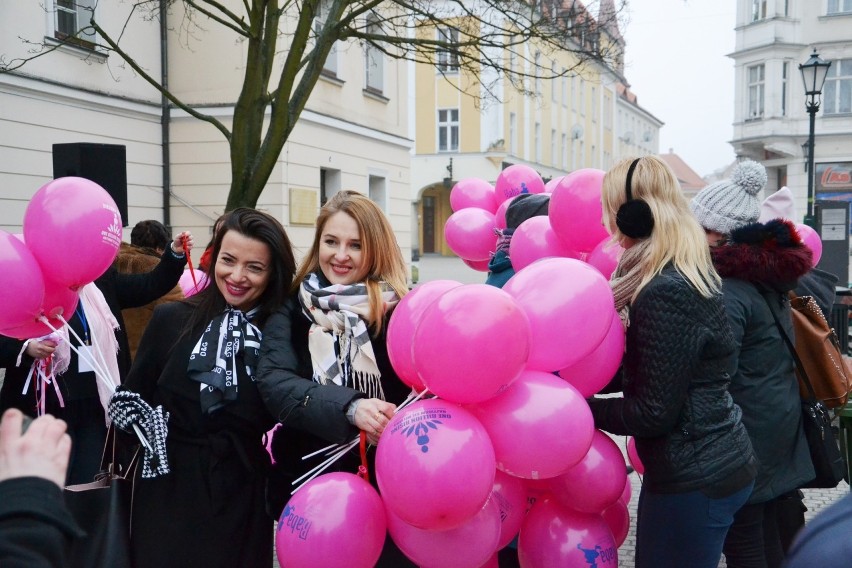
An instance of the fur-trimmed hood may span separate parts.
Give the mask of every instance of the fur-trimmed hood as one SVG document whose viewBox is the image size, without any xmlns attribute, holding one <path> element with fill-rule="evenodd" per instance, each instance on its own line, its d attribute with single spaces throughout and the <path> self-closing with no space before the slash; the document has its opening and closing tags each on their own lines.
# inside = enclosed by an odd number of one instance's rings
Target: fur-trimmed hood
<svg viewBox="0 0 852 568">
<path fill-rule="evenodd" d="M 735 278 L 762 285 L 778 291 L 787 291 L 794 288 L 798 279 L 808 272 L 812 265 L 812 252 L 802 241 L 793 223 L 783 219 L 774 219 L 764 224 L 758 223 L 749 224 L 733 231 L 725 244 L 711 248 L 711 253 L 717 272 L 724 278 Z"/>
</svg>

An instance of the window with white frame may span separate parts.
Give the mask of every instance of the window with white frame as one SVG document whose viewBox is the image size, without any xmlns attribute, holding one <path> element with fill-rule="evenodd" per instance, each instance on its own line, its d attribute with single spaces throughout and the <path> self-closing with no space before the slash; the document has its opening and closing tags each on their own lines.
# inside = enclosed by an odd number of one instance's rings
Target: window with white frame
<svg viewBox="0 0 852 568">
<path fill-rule="evenodd" d="M 314 35 L 318 38 L 328 17 L 331 0 L 320 0 L 317 9 L 317 13 L 314 22 Z M 337 43 L 335 42 L 332 46 L 326 59 L 323 65 L 323 73 L 327 75 L 336 76 L 338 71 L 338 62 Z"/>
<path fill-rule="evenodd" d="M 597 92 L 596 87 L 593 86 L 591 89 L 591 117 L 593 122 L 597 122 Z"/>
<path fill-rule="evenodd" d="M 780 96 L 781 102 L 781 116 L 786 116 L 787 96 L 788 82 L 789 66 L 789 62 L 782 62 L 781 98 Z"/>
<path fill-rule="evenodd" d="M 760 64 L 747 67 L 747 85 L 748 99 L 747 120 L 755 120 L 763 118 L 764 114 L 764 102 L 765 86 L 764 82 L 765 76 L 765 68 L 764 64 Z"/>
<path fill-rule="evenodd" d="M 767 6 L 768 0 L 752 0 L 752 15 L 751 19 L 753 22 L 761 20 L 767 18 Z"/>
<path fill-rule="evenodd" d="M 852 59 L 833 60 L 831 66 L 828 70 L 823 90 L 823 110 L 824 114 L 843 114 L 852 113 Z"/>
<path fill-rule="evenodd" d="M 577 109 L 578 90 L 577 85 L 577 79 L 576 75 L 572 75 L 571 80 L 571 92 L 572 106 L 572 110 L 576 111 Z"/>
<path fill-rule="evenodd" d="M 535 78 L 535 87 L 534 92 L 536 96 L 540 96 L 542 94 L 541 63 L 541 52 L 537 51 L 534 56 L 534 67 L 533 71 Z"/>
<path fill-rule="evenodd" d="M 459 65 L 458 52 L 453 50 L 458 47 L 451 49 L 439 49 L 437 56 L 437 69 L 443 73 L 457 73 L 459 69 Z M 457 46 L 459 42 L 459 33 L 457 29 L 450 27 L 443 26 L 437 28 L 437 37 L 438 41 L 444 42 L 452 46 Z"/>
<path fill-rule="evenodd" d="M 534 128 L 535 154 L 535 159 L 537 163 L 542 163 L 542 151 L 541 128 L 541 124 L 536 121 Z"/>
<path fill-rule="evenodd" d="M 852 0 L 827 0 L 827 9 L 826 11 L 827 15 L 850 13 L 852 13 Z"/>
<path fill-rule="evenodd" d="M 383 93 L 383 72 L 384 62 L 383 53 L 374 45 L 367 42 L 365 52 L 365 74 L 366 90 L 378 93 Z M 367 33 L 371 35 L 378 35 L 382 33 L 381 25 L 377 16 L 371 14 L 367 18 Z"/>
<path fill-rule="evenodd" d="M 550 159 L 551 165 L 555 167 L 558 166 L 557 141 L 558 141 L 556 129 L 551 129 L 551 152 Z"/>
<path fill-rule="evenodd" d="M 586 104 L 585 97 L 585 80 L 581 78 L 579 84 L 579 110 L 581 115 L 585 116 L 585 108 Z"/>
<path fill-rule="evenodd" d="M 383 211 L 387 211 L 387 183 L 385 177 L 373 175 L 368 175 L 368 197 L 375 202 Z"/>
<path fill-rule="evenodd" d="M 94 30 L 89 26 L 96 6 L 96 0 L 54 0 L 54 38 L 94 49 L 96 40 Z"/>
<path fill-rule="evenodd" d="M 440 109 L 438 112 L 438 151 L 443 152 L 454 152 L 459 150 L 459 109 Z"/>
<path fill-rule="evenodd" d="M 517 155 L 517 120 L 516 113 L 510 111 L 509 118 L 509 150 L 512 155 Z"/>
<path fill-rule="evenodd" d="M 551 90 L 551 99 L 553 103 L 558 103 L 558 92 L 559 80 L 557 77 L 557 68 L 555 60 L 551 65 L 551 78 L 550 82 Z"/>
<path fill-rule="evenodd" d="M 564 67 L 562 68 L 561 87 L 561 102 L 562 106 L 567 108 L 568 94 L 568 78 L 566 72 L 566 68 Z"/>
</svg>

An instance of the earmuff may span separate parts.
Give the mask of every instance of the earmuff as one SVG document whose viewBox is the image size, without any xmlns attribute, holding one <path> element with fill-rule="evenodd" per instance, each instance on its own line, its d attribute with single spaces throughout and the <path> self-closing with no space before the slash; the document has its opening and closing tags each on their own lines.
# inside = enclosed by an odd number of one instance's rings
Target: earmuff
<svg viewBox="0 0 852 568">
<path fill-rule="evenodd" d="M 629 167 L 626 179 L 626 202 L 619 207 L 616 216 L 616 224 L 621 233 L 628 237 L 636 239 L 647 238 L 652 232 L 654 225 L 654 219 L 649 205 L 644 200 L 638 199 L 633 199 L 631 189 L 632 177 L 635 169 L 641 158 L 636 158 Z"/>
</svg>

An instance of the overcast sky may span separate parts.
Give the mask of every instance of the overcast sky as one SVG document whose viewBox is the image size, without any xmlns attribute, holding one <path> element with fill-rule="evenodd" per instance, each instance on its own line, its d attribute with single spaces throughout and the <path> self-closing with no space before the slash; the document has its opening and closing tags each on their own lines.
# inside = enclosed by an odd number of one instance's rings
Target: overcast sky
<svg viewBox="0 0 852 568">
<path fill-rule="evenodd" d="M 625 75 L 641 106 L 665 123 L 660 132 L 660 153 L 667 153 L 670 147 L 700 175 L 704 176 L 731 163 L 735 157 L 732 147 L 728 142 L 732 137 L 734 83 L 733 60 L 725 55 L 734 52 L 736 0 L 629 0 L 627 25 L 624 34 L 626 40 Z"/>
</svg>

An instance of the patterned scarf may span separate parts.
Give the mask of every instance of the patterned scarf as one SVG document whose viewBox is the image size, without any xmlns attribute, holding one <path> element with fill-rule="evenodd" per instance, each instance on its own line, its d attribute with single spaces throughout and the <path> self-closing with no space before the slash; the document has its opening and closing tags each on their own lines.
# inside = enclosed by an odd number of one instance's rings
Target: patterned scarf
<svg viewBox="0 0 852 568">
<path fill-rule="evenodd" d="M 200 399 L 203 414 L 209 414 L 237 399 L 240 378 L 248 378 L 255 382 L 254 369 L 258 360 L 260 343 L 262 335 L 259 329 L 249 321 L 257 314 L 259 307 L 246 313 L 229 307 L 210 322 L 193 349 L 188 366 L 188 375 L 189 379 L 200 383 Z M 238 363 L 238 358 L 242 358 L 243 366 Z"/>
<path fill-rule="evenodd" d="M 142 478 L 152 478 L 170 473 L 166 448 L 169 413 L 160 406 L 153 408 L 145 402 L 139 394 L 120 387 L 113 395 L 108 407 L 108 415 L 117 427 L 132 434 L 134 424 L 139 427 L 148 443 L 144 449 Z"/>
<path fill-rule="evenodd" d="M 638 242 L 624 251 L 610 282 L 615 302 L 615 308 L 619 315 L 625 328 L 629 327 L 629 307 L 635 292 L 642 278 L 641 263 L 647 252 L 650 242 L 646 239 Z"/>
<path fill-rule="evenodd" d="M 304 314 L 313 322 L 309 334 L 309 347 L 313 369 L 313 380 L 321 384 L 331 383 L 356 389 L 371 398 L 385 399 L 380 380 L 381 376 L 371 342 L 368 327 L 365 319 L 369 314 L 369 304 L 367 288 L 364 284 L 344 285 L 338 284 L 320 288 L 318 274 L 310 274 L 302 283 L 299 295 Z M 386 311 L 399 302 L 396 293 L 386 285 L 382 283 L 382 295 Z"/>
<path fill-rule="evenodd" d="M 512 236 L 513 237 L 514 229 L 502 229 L 495 228 L 494 231 L 497 238 L 496 247 L 492 256 L 498 252 L 503 251 L 508 254 Z"/>
</svg>

